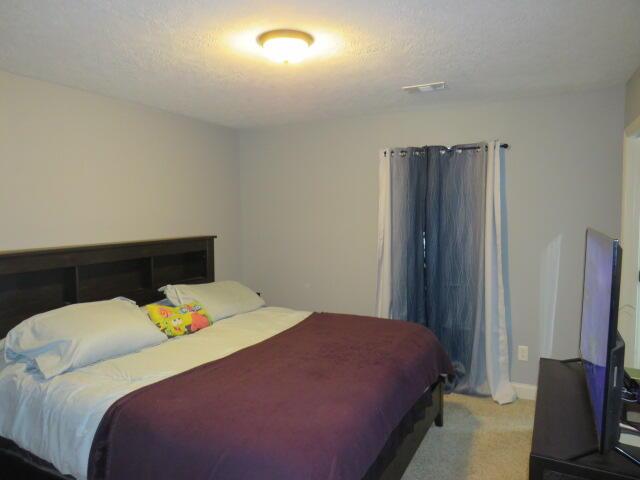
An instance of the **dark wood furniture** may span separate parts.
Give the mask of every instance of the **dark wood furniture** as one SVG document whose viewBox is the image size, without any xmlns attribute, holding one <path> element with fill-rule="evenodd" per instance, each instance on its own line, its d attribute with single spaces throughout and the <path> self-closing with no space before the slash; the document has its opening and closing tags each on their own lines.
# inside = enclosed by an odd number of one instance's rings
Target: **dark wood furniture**
<svg viewBox="0 0 640 480">
<path fill-rule="evenodd" d="M 562 361 L 541 358 L 540 364 L 532 447 L 530 456 L 529 475 L 530 480 L 577 480 L 581 479 L 602 480 L 627 480 L 640 478 L 640 469 L 617 453 L 613 451 L 603 454 L 598 453 L 597 439 L 584 372 L 580 360 Z M 639 449 L 635 449 L 635 454 L 640 454 Z M 634 450 L 633 446 L 627 449 Z"/>
<path fill-rule="evenodd" d="M 444 387 L 444 382 L 440 381 L 431 387 L 429 393 L 423 396 L 406 416 L 390 437 L 376 461 L 362 480 L 400 480 L 409 465 L 422 441 L 433 424 L 439 427 L 443 427 Z M 439 461 L 433 457 L 432 461 Z"/>
<path fill-rule="evenodd" d="M 0 253 L 0 338 L 5 337 L 8 331 L 23 320 L 35 314 L 74 303 L 101 300 L 122 296 L 132 299 L 141 305 L 165 298 L 157 289 L 167 284 L 211 282 L 215 280 L 214 259 L 214 236 L 134 242 L 18 251 Z M 438 381 L 413 407 L 393 433 L 378 457 L 365 476 L 364 480 L 399 480 L 412 459 L 415 452 L 432 424 L 443 426 L 443 383 Z M 70 479 L 61 474 L 50 464 L 21 449 L 11 441 L 0 437 L 0 478 L 28 480 Z"/>
<path fill-rule="evenodd" d="M 623 422 L 630 425 L 640 431 L 640 404 L 636 403 L 631 403 L 623 402 L 623 415 L 622 413 Z"/>
<path fill-rule="evenodd" d="M 215 280 L 214 236 L 161 240 L 17 251 L 0 253 L 0 338 L 4 338 L 9 330 L 25 319 L 35 314 L 74 303 L 101 300 L 122 296 L 129 298 L 142 305 L 164 298 L 157 288 L 170 283 L 196 283 L 211 282 Z"/>
</svg>

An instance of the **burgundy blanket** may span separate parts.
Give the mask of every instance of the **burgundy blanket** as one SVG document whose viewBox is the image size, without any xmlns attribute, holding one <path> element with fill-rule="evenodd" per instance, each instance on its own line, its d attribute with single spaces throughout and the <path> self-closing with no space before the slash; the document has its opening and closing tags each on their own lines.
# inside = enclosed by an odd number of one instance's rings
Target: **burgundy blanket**
<svg viewBox="0 0 640 480">
<path fill-rule="evenodd" d="M 299 324 L 269 339 L 228 356 L 135 391 L 119 400 L 107 411 L 94 438 L 89 461 L 89 479 L 165 479 L 276 479 L 280 480 L 323 479 L 360 479 L 375 460 L 389 435 L 428 386 L 433 385 L 441 374 L 453 372 L 450 361 L 436 338 L 428 329 L 413 323 L 350 315 L 315 313 Z"/>
</svg>

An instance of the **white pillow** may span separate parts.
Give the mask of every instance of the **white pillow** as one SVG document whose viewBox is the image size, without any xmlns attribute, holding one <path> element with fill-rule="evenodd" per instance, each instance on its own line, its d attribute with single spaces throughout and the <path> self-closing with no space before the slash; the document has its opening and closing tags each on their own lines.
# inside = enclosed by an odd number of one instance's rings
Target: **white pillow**
<svg viewBox="0 0 640 480">
<path fill-rule="evenodd" d="M 159 344 L 167 340 L 166 336 L 154 325 L 135 303 L 128 300 L 115 299 L 106 301 L 74 304 L 36 315 L 22 322 L 11 330 L 6 337 L 4 357 L 8 363 L 23 361 L 36 368 L 48 379 L 72 369 L 82 367 L 109 358 L 134 352 L 143 348 Z"/>
<path fill-rule="evenodd" d="M 238 314 L 249 312 L 262 307 L 266 304 L 263 299 L 247 287 L 235 281 L 222 281 L 205 284 L 193 285 L 168 285 L 160 289 L 175 306 L 195 302 L 201 303 L 209 314 L 212 322 Z"/>
<path fill-rule="evenodd" d="M 6 365 L 6 363 L 4 357 L 4 353 L 5 339 L 3 338 L 4 339 L 0 339 L 0 372 Z"/>
</svg>

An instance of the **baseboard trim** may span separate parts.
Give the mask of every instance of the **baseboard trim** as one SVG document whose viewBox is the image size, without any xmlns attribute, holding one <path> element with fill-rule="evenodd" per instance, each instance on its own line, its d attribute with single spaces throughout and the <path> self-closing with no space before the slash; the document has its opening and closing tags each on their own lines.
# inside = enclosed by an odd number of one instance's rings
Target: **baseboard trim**
<svg viewBox="0 0 640 480">
<path fill-rule="evenodd" d="M 537 386 L 529 384 L 519 383 L 511 383 L 516 391 L 518 398 L 528 400 L 535 400 L 537 393 Z"/>
</svg>

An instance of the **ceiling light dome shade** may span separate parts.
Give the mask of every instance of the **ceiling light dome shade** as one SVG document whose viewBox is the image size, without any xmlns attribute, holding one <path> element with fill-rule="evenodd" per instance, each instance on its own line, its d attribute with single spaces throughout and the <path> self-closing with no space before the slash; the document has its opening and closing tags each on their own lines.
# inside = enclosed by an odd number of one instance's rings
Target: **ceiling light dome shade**
<svg viewBox="0 0 640 480">
<path fill-rule="evenodd" d="M 312 44 L 314 40 L 311 35 L 303 31 L 283 29 L 264 32 L 257 39 L 259 45 L 262 46 L 266 57 L 278 63 L 297 63 L 303 60 L 307 56 L 309 48 Z"/>
</svg>

